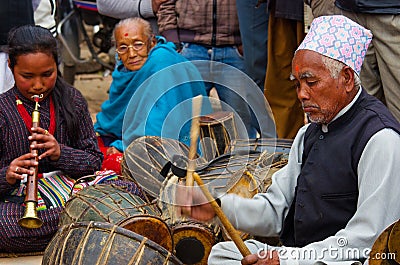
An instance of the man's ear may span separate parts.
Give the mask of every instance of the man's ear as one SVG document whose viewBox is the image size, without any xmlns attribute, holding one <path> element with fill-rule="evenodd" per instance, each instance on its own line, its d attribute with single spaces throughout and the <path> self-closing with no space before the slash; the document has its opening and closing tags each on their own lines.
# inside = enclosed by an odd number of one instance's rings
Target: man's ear
<svg viewBox="0 0 400 265">
<path fill-rule="evenodd" d="M 344 87 L 347 92 L 351 92 L 354 88 L 354 71 L 348 66 L 344 66 L 341 72 Z"/>
</svg>

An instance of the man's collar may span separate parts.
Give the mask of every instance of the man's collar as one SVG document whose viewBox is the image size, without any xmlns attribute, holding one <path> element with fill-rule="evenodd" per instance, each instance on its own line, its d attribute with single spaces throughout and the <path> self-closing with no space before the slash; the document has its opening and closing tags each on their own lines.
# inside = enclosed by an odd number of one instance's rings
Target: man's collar
<svg viewBox="0 0 400 265">
<path fill-rule="evenodd" d="M 339 112 L 331 121 L 329 124 L 323 124 L 322 123 L 321 128 L 324 133 L 327 133 L 328 131 L 328 127 L 330 123 L 331 123 L 340 117 L 350 109 L 354 104 L 361 94 L 362 88 L 361 86 L 360 86 L 356 95 L 350 103 L 341 110 Z"/>
</svg>

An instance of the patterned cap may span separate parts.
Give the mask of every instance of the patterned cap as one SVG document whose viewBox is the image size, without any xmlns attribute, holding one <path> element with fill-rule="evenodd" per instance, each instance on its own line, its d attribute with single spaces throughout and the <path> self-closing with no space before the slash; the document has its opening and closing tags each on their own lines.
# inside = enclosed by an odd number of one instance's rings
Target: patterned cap
<svg viewBox="0 0 400 265">
<path fill-rule="evenodd" d="M 308 33 L 296 51 L 305 49 L 307 50 L 311 50 L 342 62 L 353 69 L 359 77 L 362 64 L 369 44 L 372 38 L 372 33 L 368 30 L 346 17 L 341 15 L 333 15 L 331 16 L 323 16 L 315 18 L 312 22 Z"/>
</svg>

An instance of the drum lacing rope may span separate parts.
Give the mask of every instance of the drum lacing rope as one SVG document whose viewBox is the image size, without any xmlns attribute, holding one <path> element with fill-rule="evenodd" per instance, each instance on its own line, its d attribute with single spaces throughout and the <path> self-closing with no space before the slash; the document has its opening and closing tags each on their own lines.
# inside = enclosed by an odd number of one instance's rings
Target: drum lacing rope
<svg viewBox="0 0 400 265">
<path fill-rule="evenodd" d="M 115 232 L 118 226 L 114 225 L 113 225 L 112 229 L 108 237 L 106 243 L 103 245 L 108 247 L 103 248 L 100 254 L 96 263 L 97 264 L 107 264 L 108 262 L 108 258 L 110 254 L 111 247 L 114 245 L 112 244 L 115 238 L 116 234 Z M 103 257 L 104 255 L 105 257 L 105 261 L 102 263 L 100 263 L 100 262 Z M 81 264 L 80 262 L 79 264 Z M 83 255 L 82 256 L 83 258 Z"/>
<path fill-rule="evenodd" d="M 151 206 L 156 206 L 156 202 L 153 201 L 153 202 L 141 204 L 142 205 L 137 205 L 130 207 L 126 207 L 122 209 L 117 209 L 109 212 L 109 215 L 115 212 L 117 212 L 122 211 L 122 212 L 127 209 L 137 209 L 142 210 L 140 211 L 144 214 L 148 214 L 148 210 L 147 212 L 145 208 L 142 207 Z M 155 208 L 153 209 L 157 209 L 159 208 Z"/>
<path fill-rule="evenodd" d="M 143 255 L 145 248 L 145 244 L 148 239 L 145 237 L 143 237 L 143 239 L 140 244 L 135 254 L 131 259 L 128 264 L 128 265 L 132 265 L 135 261 L 137 262 L 134 264 L 139 264 Z"/>
</svg>

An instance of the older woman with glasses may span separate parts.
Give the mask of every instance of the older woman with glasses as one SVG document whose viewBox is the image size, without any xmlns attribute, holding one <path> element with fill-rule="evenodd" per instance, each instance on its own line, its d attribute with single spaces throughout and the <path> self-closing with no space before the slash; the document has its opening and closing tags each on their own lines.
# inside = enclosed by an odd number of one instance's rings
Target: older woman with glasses
<svg viewBox="0 0 400 265">
<path fill-rule="evenodd" d="M 115 69 L 112 75 L 113 80 L 109 90 L 109 99 L 102 104 L 101 110 L 96 117 L 95 129 L 99 136 L 99 144 L 106 156 L 102 168 L 107 168 L 106 162 L 116 171 L 120 169 L 119 164 L 110 162 L 120 159 L 125 148 L 135 139 L 145 135 L 154 136 L 159 136 L 176 139 L 186 144 L 190 143 L 190 127 L 191 109 L 188 105 L 193 97 L 200 95 L 207 96 L 203 82 L 200 82 L 201 76 L 196 67 L 177 52 L 173 43 L 166 42 L 164 38 L 153 35 L 150 24 L 146 20 L 135 17 L 120 21 L 116 26 L 114 34 L 118 58 Z M 166 121 L 174 121 L 171 123 L 165 125 Z M 203 113 L 207 112 L 208 106 Z"/>
</svg>

